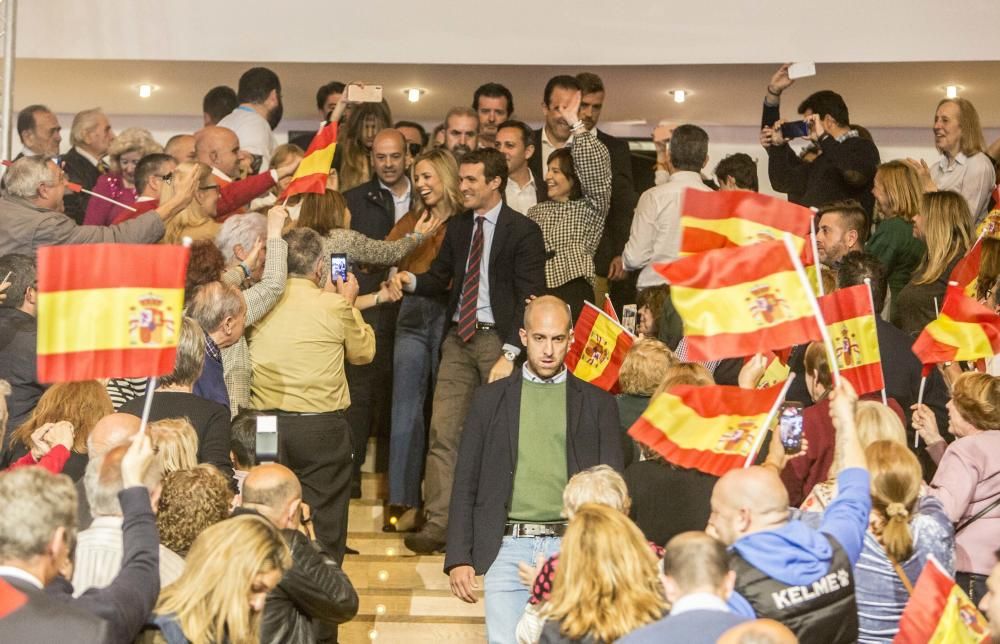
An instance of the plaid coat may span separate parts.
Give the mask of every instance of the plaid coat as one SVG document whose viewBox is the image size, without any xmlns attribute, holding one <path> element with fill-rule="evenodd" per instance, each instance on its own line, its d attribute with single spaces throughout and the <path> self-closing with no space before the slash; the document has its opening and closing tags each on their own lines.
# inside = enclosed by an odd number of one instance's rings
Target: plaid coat
<svg viewBox="0 0 1000 644">
<path fill-rule="evenodd" d="M 606 146 L 598 140 L 593 132 L 583 130 L 574 134 L 571 154 L 583 194 L 582 198 L 564 202 L 548 201 L 542 202 L 529 209 L 527 216 L 540 226 L 546 246 L 546 286 L 553 289 L 579 277 L 594 281 L 594 256 L 601 238 L 609 208 L 612 189 L 612 177 L 610 157 Z"/>
</svg>

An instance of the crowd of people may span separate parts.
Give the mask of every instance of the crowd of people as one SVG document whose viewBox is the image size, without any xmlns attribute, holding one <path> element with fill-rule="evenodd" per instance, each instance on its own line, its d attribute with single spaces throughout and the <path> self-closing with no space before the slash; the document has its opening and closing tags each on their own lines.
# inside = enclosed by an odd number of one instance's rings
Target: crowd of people
<svg viewBox="0 0 1000 644">
<path fill-rule="evenodd" d="M 921 571 L 934 559 L 990 618 L 995 642 L 1000 634 L 1000 362 L 940 364 L 922 383 L 922 366 L 910 346 L 938 315 L 953 268 L 979 242 L 978 300 L 1000 313 L 1000 217 L 996 171 L 1000 142 L 987 147 L 976 108 L 965 98 L 943 99 L 932 114 L 937 161 L 883 160 L 869 130 L 853 122 L 841 94 L 826 89 L 805 97 L 797 107 L 802 130 L 793 148 L 780 103 L 795 85 L 783 64 L 764 87 L 760 138 L 771 186 L 794 203 L 814 208 L 817 256 L 827 290 L 870 284 L 885 384 L 884 394 L 861 396 L 835 376 L 822 343 L 792 347 L 787 363 L 795 376 L 787 397 L 803 405 L 803 450 L 788 455 L 780 441 L 766 439 L 755 464 L 718 477 L 674 465 L 626 433 L 652 400 L 676 385 L 758 387 L 767 362 L 755 355 L 701 363 L 688 360 L 683 321 L 670 303 L 670 286 L 654 266 L 679 258 L 683 196 L 689 190 L 759 190 L 755 159 L 731 154 L 707 171 L 709 134 L 696 124 L 661 123 L 654 131 L 655 166 L 644 168 L 627 144 L 598 128 L 607 89 L 595 73 L 554 76 L 542 90 L 542 128 L 515 119 L 513 95 L 501 83 L 485 83 L 430 132 L 416 121 L 394 120 L 388 101 L 350 102 L 343 82 L 329 82 L 317 90 L 316 109 L 326 123 L 339 123 L 333 166 L 322 191 L 282 198 L 308 148 L 311 135 L 280 144 L 274 132 L 283 114 L 280 78 L 261 66 L 204 95 L 204 128 L 159 142 L 141 127 L 116 133 L 101 109 L 76 114 L 65 154 L 57 114 L 42 104 L 21 108 L 16 125 L 24 149 L 3 174 L 0 225 L 0 641 L 161 642 L 336 642 L 338 627 L 358 612 L 358 595 L 344 571 L 350 499 L 361 497 L 361 469 L 372 436 L 389 447 L 385 530 L 403 533 L 410 552 L 440 553 L 455 597 L 484 603 L 489 642 L 890 642 Z M 126 377 L 52 384 L 38 381 L 38 250 L 46 246 L 95 243 L 188 244 L 190 253 L 174 368 L 155 381 Z M 579 312 L 609 295 L 618 308 L 636 304 L 638 338 L 622 363 L 617 396 L 582 381 L 564 366 Z M 275 454 L 263 454 L 264 433 L 276 436 Z M 139 426 L 149 396 L 149 423 Z"/>
</svg>

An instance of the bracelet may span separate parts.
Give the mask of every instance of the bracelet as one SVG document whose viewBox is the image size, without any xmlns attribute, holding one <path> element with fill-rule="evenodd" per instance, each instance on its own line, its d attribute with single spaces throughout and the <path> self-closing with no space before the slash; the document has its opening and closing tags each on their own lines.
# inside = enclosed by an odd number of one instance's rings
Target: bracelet
<svg viewBox="0 0 1000 644">
<path fill-rule="evenodd" d="M 766 89 L 767 93 L 775 97 L 780 97 L 781 93 L 779 92 L 775 92 L 770 84 L 769 83 Z"/>
<path fill-rule="evenodd" d="M 251 275 L 251 271 L 247 265 L 244 261 L 240 261 L 239 265 L 243 272 L 246 279 L 249 279 Z"/>
<path fill-rule="evenodd" d="M 374 306 L 378 306 L 380 302 L 380 292 L 376 292 L 374 295 Z"/>
<path fill-rule="evenodd" d="M 583 121 L 578 119 L 576 122 L 570 125 L 570 129 L 575 132 L 580 131 L 585 128 Z"/>
</svg>

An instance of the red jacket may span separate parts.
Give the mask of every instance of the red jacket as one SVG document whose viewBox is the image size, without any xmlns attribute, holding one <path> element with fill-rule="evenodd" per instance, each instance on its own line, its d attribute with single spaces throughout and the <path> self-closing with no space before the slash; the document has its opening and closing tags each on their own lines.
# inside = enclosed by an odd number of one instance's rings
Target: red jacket
<svg viewBox="0 0 1000 644">
<path fill-rule="evenodd" d="M 8 470 L 12 470 L 27 466 L 38 465 L 55 474 L 61 473 L 66 463 L 70 457 L 70 453 L 68 449 L 62 445 L 56 445 L 36 462 L 30 452 L 10 465 Z"/>
<path fill-rule="evenodd" d="M 241 180 L 229 182 L 213 174 L 213 178 L 220 187 L 220 195 L 216 210 L 216 221 L 223 221 L 231 215 L 246 212 L 241 209 L 255 198 L 262 195 L 276 184 L 271 172 L 267 171 Z"/>
</svg>

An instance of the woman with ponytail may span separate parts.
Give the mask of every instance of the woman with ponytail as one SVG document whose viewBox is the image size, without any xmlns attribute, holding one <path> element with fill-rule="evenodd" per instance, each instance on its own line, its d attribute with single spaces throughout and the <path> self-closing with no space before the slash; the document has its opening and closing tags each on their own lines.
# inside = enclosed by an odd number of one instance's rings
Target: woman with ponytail
<svg viewBox="0 0 1000 644">
<path fill-rule="evenodd" d="M 859 616 L 859 643 L 890 643 L 899 628 L 899 619 L 929 555 L 933 555 L 950 573 L 954 572 L 954 530 L 940 501 L 929 495 L 924 495 L 920 463 L 906 446 L 896 441 L 880 440 L 870 444 L 865 453 L 871 478 L 872 509 L 861 556 L 855 569 L 856 597 Z"/>
</svg>

